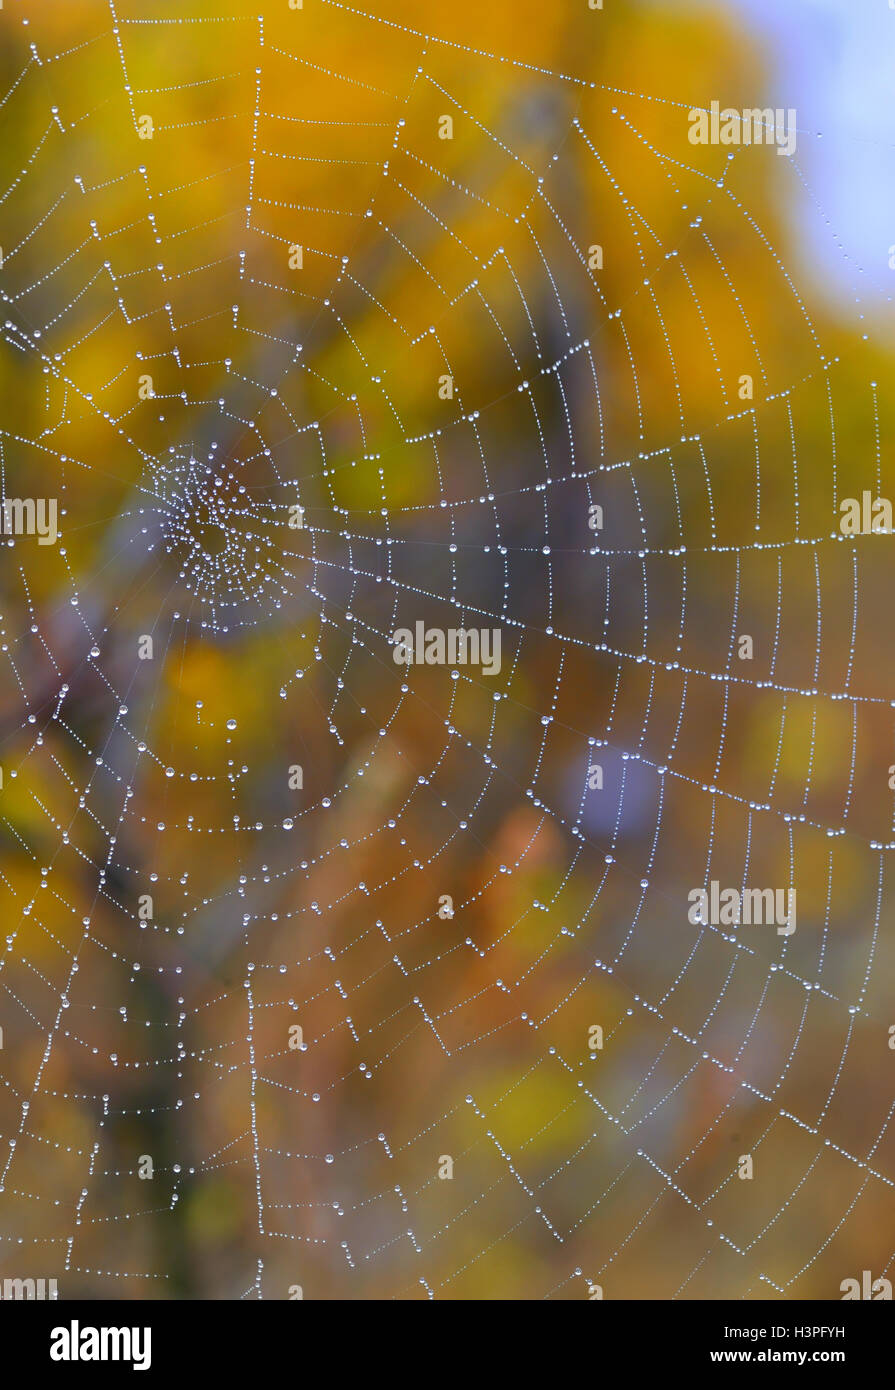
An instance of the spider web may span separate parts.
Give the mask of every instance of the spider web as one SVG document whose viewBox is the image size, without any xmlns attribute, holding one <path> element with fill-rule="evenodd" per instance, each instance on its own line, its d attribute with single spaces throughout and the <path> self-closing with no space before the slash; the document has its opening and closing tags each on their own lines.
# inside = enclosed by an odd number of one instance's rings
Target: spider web
<svg viewBox="0 0 895 1390">
<path fill-rule="evenodd" d="M 800 259 L 786 200 L 824 222 L 801 158 L 817 134 L 800 124 L 798 152 L 690 145 L 688 109 L 724 95 L 721 69 L 667 69 L 667 15 L 516 3 L 490 12 L 398 5 L 196 3 L 94 3 L 4 8 L 2 494 L 59 499 L 59 541 L 7 535 L 3 561 L 2 706 L 4 952 L 0 961 L 0 1268 L 5 1277 L 55 1277 L 64 1297 L 567 1298 L 838 1297 L 842 1278 L 891 1270 L 892 1150 L 887 917 L 892 837 L 885 537 L 840 534 L 840 499 L 883 490 L 889 359 L 859 316 L 837 317 Z M 711 883 L 797 890 L 798 928 L 691 923 L 687 894 Z M 500 629 L 502 666 L 395 664 L 392 634 L 415 626 Z M 729 46 L 720 49 L 752 106 L 754 93 Z"/>
</svg>

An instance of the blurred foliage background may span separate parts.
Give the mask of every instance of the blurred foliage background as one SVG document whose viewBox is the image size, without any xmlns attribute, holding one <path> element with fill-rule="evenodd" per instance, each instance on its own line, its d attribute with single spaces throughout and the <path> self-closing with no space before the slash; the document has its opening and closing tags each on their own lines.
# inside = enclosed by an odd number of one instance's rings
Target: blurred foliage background
<svg viewBox="0 0 895 1390">
<path fill-rule="evenodd" d="M 5 496 L 59 497 L 63 537 L 54 548 L 24 536 L 3 549 L 0 684 L 5 950 L 0 967 L 1 1276 L 57 1276 L 61 1297 L 308 1297 L 582 1298 L 598 1282 L 607 1298 L 838 1297 L 842 1279 L 889 1268 L 893 1178 L 890 895 L 892 658 L 886 635 L 892 540 L 838 537 L 839 499 L 886 490 L 892 429 L 892 337 L 835 302 L 801 245 L 800 215 L 823 219 L 793 164 L 770 149 L 690 145 L 690 106 L 765 106 L 774 56 L 720 7 L 506 3 L 241 4 L 9 0 L 3 10 L 2 271 L 7 327 L 0 353 L 0 437 Z M 797 933 L 742 927 L 736 943 L 687 922 L 687 892 L 707 881 L 797 888 Z M 502 674 L 394 665 L 388 635 L 415 622 L 502 627 Z M 753 637 L 752 663 L 736 658 L 741 633 Z"/>
</svg>

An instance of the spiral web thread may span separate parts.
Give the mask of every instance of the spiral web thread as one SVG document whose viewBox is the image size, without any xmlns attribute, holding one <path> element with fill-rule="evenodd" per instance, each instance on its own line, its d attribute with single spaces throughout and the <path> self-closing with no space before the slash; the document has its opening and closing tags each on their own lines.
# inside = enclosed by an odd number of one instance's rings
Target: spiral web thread
<svg viewBox="0 0 895 1390">
<path fill-rule="evenodd" d="M 886 908 L 892 843 L 888 658 L 874 635 L 885 622 L 885 536 L 842 536 L 840 498 L 884 491 L 886 361 L 859 317 L 843 326 L 818 299 L 768 188 L 824 217 L 801 158 L 816 134 L 800 124 L 798 152 L 690 145 L 687 110 L 717 95 L 664 79 L 660 92 L 609 84 L 600 58 L 622 21 L 587 9 L 552 17 L 533 4 L 485 15 L 307 0 L 303 9 L 98 3 L 7 6 L 3 218 L 3 496 L 59 498 L 59 541 L 5 538 L 2 651 L 5 946 L 0 965 L 0 1274 L 57 1277 L 62 1297 L 475 1297 L 838 1297 L 842 1278 L 891 1270 L 884 1218 L 893 1201 Z M 708 884 L 796 888 L 798 929 L 689 922 L 687 893 Z M 502 669 L 395 664 L 391 635 L 415 624 L 501 630 Z"/>
</svg>

